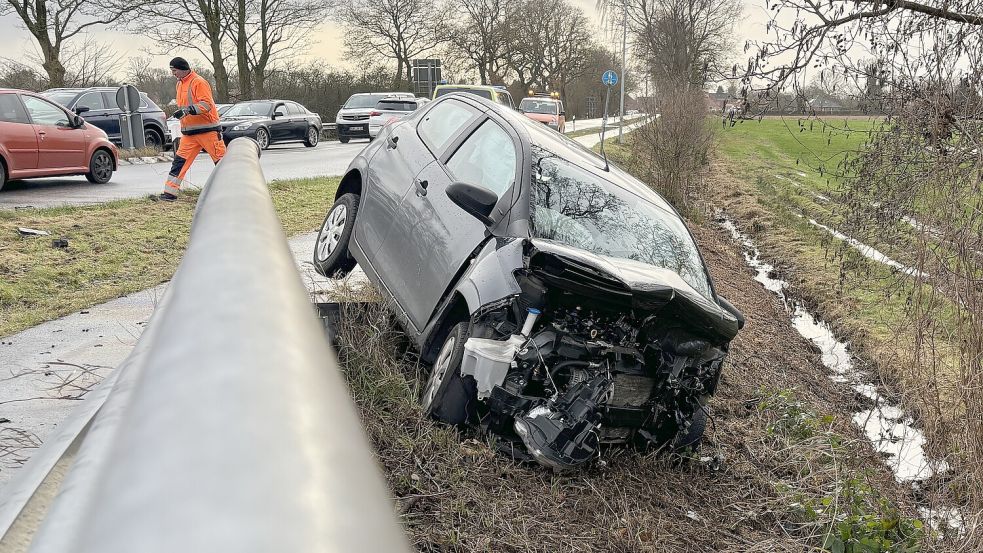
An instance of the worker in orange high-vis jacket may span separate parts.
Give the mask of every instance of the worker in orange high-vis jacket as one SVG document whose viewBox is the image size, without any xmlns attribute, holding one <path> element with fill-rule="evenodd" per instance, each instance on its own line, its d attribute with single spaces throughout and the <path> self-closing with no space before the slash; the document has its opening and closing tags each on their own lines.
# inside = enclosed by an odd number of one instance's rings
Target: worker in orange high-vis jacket
<svg viewBox="0 0 983 553">
<path fill-rule="evenodd" d="M 210 86 L 205 79 L 190 69 L 189 63 L 183 58 L 175 57 L 170 62 L 170 70 L 178 81 L 176 87 L 176 99 L 179 109 L 172 115 L 180 120 L 182 136 L 160 199 L 167 201 L 177 200 L 186 174 L 202 148 L 209 154 L 213 162 L 217 164 L 225 154 L 226 148 L 222 138 L 218 112 L 214 102 Z"/>
</svg>

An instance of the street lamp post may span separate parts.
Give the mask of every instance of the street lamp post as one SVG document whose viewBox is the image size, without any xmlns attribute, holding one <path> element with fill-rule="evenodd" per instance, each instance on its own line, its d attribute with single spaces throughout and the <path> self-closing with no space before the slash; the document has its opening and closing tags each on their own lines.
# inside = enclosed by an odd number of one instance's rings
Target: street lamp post
<svg viewBox="0 0 983 553">
<path fill-rule="evenodd" d="M 623 10 L 623 42 L 622 46 L 621 87 L 620 92 L 621 96 L 620 105 L 618 143 L 622 145 L 622 139 L 624 124 L 625 100 L 626 62 L 627 17 L 627 0 L 622 0 Z"/>
</svg>

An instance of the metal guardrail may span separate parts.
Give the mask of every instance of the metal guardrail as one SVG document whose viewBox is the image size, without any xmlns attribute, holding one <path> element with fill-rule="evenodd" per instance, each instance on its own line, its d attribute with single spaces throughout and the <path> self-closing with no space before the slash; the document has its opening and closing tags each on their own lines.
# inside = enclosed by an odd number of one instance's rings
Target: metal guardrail
<svg viewBox="0 0 983 553">
<path fill-rule="evenodd" d="M 257 145 L 248 139 L 234 140 L 199 199 L 187 251 L 163 299 L 130 356 L 94 391 L 8 484 L 0 498 L 0 552 L 65 553 L 261 552 L 410 551 L 335 359 L 297 273 L 259 165 Z"/>
</svg>

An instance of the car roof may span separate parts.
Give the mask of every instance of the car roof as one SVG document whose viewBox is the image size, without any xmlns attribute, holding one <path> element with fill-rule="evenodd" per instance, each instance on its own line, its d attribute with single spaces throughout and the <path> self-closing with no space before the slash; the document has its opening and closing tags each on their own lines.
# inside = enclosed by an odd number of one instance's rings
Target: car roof
<svg viewBox="0 0 983 553">
<path fill-rule="evenodd" d="M 478 85 L 456 84 L 441 84 L 436 87 L 435 90 L 442 88 L 449 88 L 471 90 L 483 90 L 504 93 L 508 93 L 507 89 L 503 87 L 490 85 Z"/>
<path fill-rule="evenodd" d="M 609 170 L 605 171 L 603 157 L 564 135 L 560 134 L 508 107 L 478 96 L 462 93 L 443 96 L 439 101 L 445 98 L 467 99 L 473 103 L 479 103 L 489 111 L 493 111 L 512 125 L 520 134 L 524 135 L 531 145 L 548 151 L 605 181 L 657 206 L 679 217 L 675 209 L 658 193 L 630 174 L 609 163 Z"/>
</svg>

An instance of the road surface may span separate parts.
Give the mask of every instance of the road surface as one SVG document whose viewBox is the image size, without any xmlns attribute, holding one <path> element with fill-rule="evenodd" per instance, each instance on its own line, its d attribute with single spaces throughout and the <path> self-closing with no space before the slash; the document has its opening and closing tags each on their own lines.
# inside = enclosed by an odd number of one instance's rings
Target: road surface
<svg viewBox="0 0 983 553">
<path fill-rule="evenodd" d="M 156 163 L 150 164 L 121 166 L 110 182 L 104 185 L 95 185 L 88 182 L 84 176 L 49 178 L 9 182 L 0 192 L 0 209 L 96 204 L 112 200 L 141 197 L 162 192 L 165 178 L 170 168 L 170 163 Z M 331 141 L 322 142 L 313 149 L 296 144 L 275 145 L 263 152 L 261 159 L 262 168 L 268 180 L 341 175 L 358 152 L 369 143 L 361 140 L 347 144 Z M 201 154 L 190 170 L 187 178 L 195 185 L 204 186 L 214 166 L 207 155 Z"/>
</svg>

